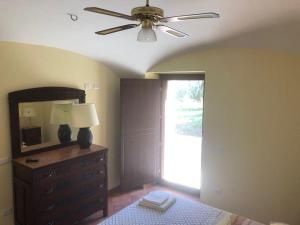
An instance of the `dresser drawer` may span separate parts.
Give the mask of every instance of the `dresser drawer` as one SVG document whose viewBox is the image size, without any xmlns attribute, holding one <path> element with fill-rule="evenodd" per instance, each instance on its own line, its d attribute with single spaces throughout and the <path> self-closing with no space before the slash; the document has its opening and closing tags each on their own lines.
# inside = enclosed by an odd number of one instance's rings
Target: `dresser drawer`
<svg viewBox="0 0 300 225">
<path fill-rule="evenodd" d="M 51 194 L 53 188 L 58 190 L 70 185 L 75 186 L 82 182 L 91 180 L 95 178 L 103 178 L 106 174 L 106 169 L 105 164 L 99 163 L 93 163 L 86 166 L 80 167 L 78 163 L 73 163 L 68 166 L 62 166 L 56 167 L 46 168 L 36 174 L 36 181 L 37 185 L 41 188 L 41 190 L 46 192 L 46 193 L 50 192 Z M 75 166 L 79 168 L 74 169 Z"/>
<path fill-rule="evenodd" d="M 80 190 L 84 190 L 94 185 L 99 185 L 100 188 L 105 188 L 105 180 L 101 175 L 99 176 L 91 177 L 91 178 L 86 175 L 85 179 L 87 180 L 80 182 L 78 182 L 78 180 L 71 177 L 56 181 L 56 182 L 48 184 L 43 183 L 38 186 L 38 195 L 41 200 L 48 199 L 59 198 L 73 193 L 74 192 L 78 193 Z"/>
<path fill-rule="evenodd" d="M 74 171 L 83 170 L 98 165 L 102 164 L 100 165 L 106 164 L 106 155 L 103 153 L 97 153 L 99 154 L 90 155 L 83 157 L 79 160 L 75 160 L 71 165 L 71 170 Z"/>
<path fill-rule="evenodd" d="M 79 201 L 81 201 L 81 200 L 89 197 L 94 195 L 98 193 L 103 194 L 106 192 L 106 185 L 104 181 L 105 180 L 98 180 L 91 182 L 87 185 L 85 187 L 81 187 L 76 190 L 74 194 L 74 195 L 79 197 Z"/>
<path fill-rule="evenodd" d="M 41 215 L 59 215 L 63 214 L 68 213 L 70 206 L 72 206 L 73 203 L 75 203 L 77 202 L 73 199 L 69 197 L 65 197 L 60 199 L 59 199 L 53 203 L 47 204 L 42 204 L 41 211 Z"/>
<path fill-rule="evenodd" d="M 37 183 L 40 209 L 43 212 L 51 212 L 57 210 L 62 207 L 66 207 L 66 205 L 72 204 L 72 201 L 78 201 L 82 197 L 88 196 L 95 193 L 103 192 L 106 188 L 106 183 L 105 179 L 106 175 L 106 164 L 96 164 L 80 171 L 71 171 L 69 175 L 58 177 L 55 179 L 42 180 Z"/>
<path fill-rule="evenodd" d="M 98 192 L 99 186 L 98 184 L 94 189 L 87 192 L 82 195 L 76 195 L 65 197 L 59 200 L 55 203 L 47 206 L 43 206 L 42 212 L 40 213 L 41 217 L 42 224 L 54 221 L 54 224 L 61 224 L 59 223 L 67 220 L 69 222 L 78 220 L 89 214 L 85 214 L 86 212 L 90 212 L 90 210 L 95 210 L 95 209 L 99 210 L 105 208 L 106 195 L 104 191 Z"/>
<path fill-rule="evenodd" d="M 92 214 L 92 213 L 97 211 L 102 210 L 106 207 L 106 196 L 103 194 L 97 194 L 88 198 L 84 198 L 78 205 L 79 207 L 74 208 L 74 211 L 77 216 L 77 218 L 75 219 L 79 220 L 87 216 Z"/>
<path fill-rule="evenodd" d="M 67 212 L 67 211 L 62 214 L 56 215 L 49 215 L 51 214 L 45 215 L 41 215 L 39 219 L 38 220 L 38 225 L 68 225 L 75 224 L 71 222 L 74 221 L 75 221 L 75 216 L 72 211 Z"/>
<path fill-rule="evenodd" d="M 66 178 L 58 180 L 57 180 L 54 182 L 44 183 L 44 182 L 39 184 L 38 187 L 38 196 L 41 198 L 50 197 L 57 194 L 61 195 L 63 194 L 72 187 L 72 182 L 70 178 L 71 177 L 66 177 Z"/>
<path fill-rule="evenodd" d="M 82 182 L 86 182 L 91 180 L 104 178 L 106 175 L 106 166 L 104 165 L 95 165 L 95 166 L 87 168 L 84 170 L 83 170 L 73 177 L 73 184 L 76 185 L 81 183 Z"/>
<path fill-rule="evenodd" d="M 82 200 L 80 202 L 81 206 L 80 210 L 84 210 L 84 208 L 90 208 L 88 207 L 98 206 L 99 208 L 99 209 L 104 207 L 104 205 L 106 198 L 104 194 L 102 193 L 98 193 L 94 195 L 89 197 L 90 198 L 82 198 Z"/>
<path fill-rule="evenodd" d="M 40 210 L 46 212 L 55 211 L 55 210 L 65 206 L 67 204 L 72 204 L 75 202 L 81 201 L 82 198 L 86 198 L 93 195 L 97 193 L 105 193 L 106 191 L 106 186 L 105 179 L 96 179 L 91 181 L 82 183 L 75 188 L 66 188 L 62 190 L 55 190 L 53 191 L 49 194 L 40 195 L 40 206 Z"/>
<path fill-rule="evenodd" d="M 63 178 L 70 174 L 71 170 L 71 166 L 68 164 L 63 164 L 61 165 L 57 165 L 44 168 L 37 171 L 35 175 L 35 179 L 37 183 L 46 182 L 51 182 L 61 178 Z"/>
<path fill-rule="evenodd" d="M 44 204 L 48 205 L 53 203 L 57 200 L 71 195 L 84 195 L 84 193 L 87 193 L 97 187 L 100 190 L 106 188 L 105 182 L 106 168 L 105 164 L 96 164 L 92 167 L 86 168 L 82 170 L 78 170 L 74 172 L 70 172 L 68 175 L 64 176 L 56 177 L 56 179 L 51 179 L 41 180 L 37 181 L 38 193 L 39 198 Z"/>
</svg>

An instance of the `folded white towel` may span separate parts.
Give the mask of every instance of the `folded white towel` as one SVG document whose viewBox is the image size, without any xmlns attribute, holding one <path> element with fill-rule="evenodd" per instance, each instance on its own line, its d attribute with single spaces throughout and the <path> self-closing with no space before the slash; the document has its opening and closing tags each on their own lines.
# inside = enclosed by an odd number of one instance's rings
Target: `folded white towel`
<svg viewBox="0 0 300 225">
<path fill-rule="evenodd" d="M 158 191 L 153 191 L 155 192 L 151 192 L 146 196 L 142 199 L 145 202 L 150 203 L 156 205 L 161 205 L 166 202 L 169 198 L 169 194 L 168 194 L 164 192 Z"/>
<path fill-rule="evenodd" d="M 139 203 L 140 206 L 145 207 L 156 210 L 161 212 L 165 212 L 167 210 L 176 202 L 176 198 L 172 197 L 169 197 L 168 200 L 166 200 L 163 204 L 159 205 L 153 204 L 143 200 L 142 199 Z"/>
</svg>

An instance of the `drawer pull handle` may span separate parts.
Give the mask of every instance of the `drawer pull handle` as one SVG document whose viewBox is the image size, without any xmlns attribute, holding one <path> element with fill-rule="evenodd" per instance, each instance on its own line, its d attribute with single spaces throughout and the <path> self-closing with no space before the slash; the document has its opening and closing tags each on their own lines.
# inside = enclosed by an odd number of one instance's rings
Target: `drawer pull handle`
<svg viewBox="0 0 300 225">
<path fill-rule="evenodd" d="M 104 188 L 104 184 L 100 184 L 99 187 L 100 189 Z"/>
<path fill-rule="evenodd" d="M 104 175 L 104 171 L 102 170 L 99 171 L 99 170 L 95 172 L 93 172 L 87 173 L 83 175 L 83 178 L 86 179 L 86 180 L 91 178 L 94 177 L 94 176 L 99 174 Z"/>
<path fill-rule="evenodd" d="M 53 193 L 55 189 L 56 188 L 50 188 L 52 189 L 47 190 L 46 194 L 49 195 Z"/>
<path fill-rule="evenodd" d="M 61 181 L 63 182 L 59 182 L 57 185 L 58 190 L 59 189 L 63 189 L 69 186 L 70 185 L 70 181 Z"/>
<path fill-rule="evenodd" d="M 48 175 L 47 177 L 53 177 L 55 175 L 55 171 L 51 171 Z"/>
<path fill-rule="evenodd" d="M 54 221 L 50 221 L 49 220 L 48 225 L 55 225 L 55 222 Z"/>
<path fill-rule="evenodd" d="M 104 161 L 104 157 L 102 157 L 101 156 L 100 161 Z"/>
<path fill-rule="evenodd" d="M 93 174 L 91 173 L 87 173 L 89 174 L 86 174 L 82 177 L 86 180 L 87 180 L 91 178 L 92 176 L 93 178 Z"/>
<path fill-rule="evenodd" d="M 55 204 L 50 205 L 47 209 L 47 211 L 50 211 L 54 209 L 55 208 Z"/>
</svg>

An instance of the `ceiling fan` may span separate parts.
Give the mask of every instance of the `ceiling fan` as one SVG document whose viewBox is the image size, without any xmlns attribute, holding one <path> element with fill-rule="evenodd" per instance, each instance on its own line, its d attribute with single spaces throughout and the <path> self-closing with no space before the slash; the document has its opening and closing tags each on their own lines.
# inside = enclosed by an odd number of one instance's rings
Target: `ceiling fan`
<svg viewBox="0 0 300 225">
<path fill-rule="evenodd" d="M 137 40 L 141 42 L 153 42 L 157 41 L 156 32 L 152 29 L 155 28 L 174 37 L 183 38 L 189 35 L 188 34 L 164 25 L 164 23 L 182 21 L 195 19 L 210 18 L 218 18 L 219 14 L 213 12 L 193 14 L 177 16 L 169 17 L 164 17 L 164 12 L 162 8 L 154 7 L 149 5 L 149 0 L 146 0 L 146 6 L 137 7 L 132 9 L 131 15 L 127 15 L 122 13 L 112 11 L 96 7 L 88 7 L 83 10 L 91 12 L 102 14 L 125 19 L 138 22 L 137 24 L 129 24 L 107 29 L 96 32 L 95 33 L 99 35 L 106 35 L 117 32 L 134 28 L 141 26 L 143 28 L 138 32 Z"/>
</svg>

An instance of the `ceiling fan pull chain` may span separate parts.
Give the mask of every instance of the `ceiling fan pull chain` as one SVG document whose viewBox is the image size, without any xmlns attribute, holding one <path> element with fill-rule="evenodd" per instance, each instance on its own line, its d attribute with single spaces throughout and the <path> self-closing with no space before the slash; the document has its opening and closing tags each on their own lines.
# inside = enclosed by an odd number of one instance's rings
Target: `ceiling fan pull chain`
<svg viewBox="0 0 300 225">
<path fill-rule="evenodd" d="M 80 18 L 76 15 L 72 13 L 68 13 L 68 15 L 69 15 L 71 20 L 75 22 L 76 21 Z"/>
</svg>

